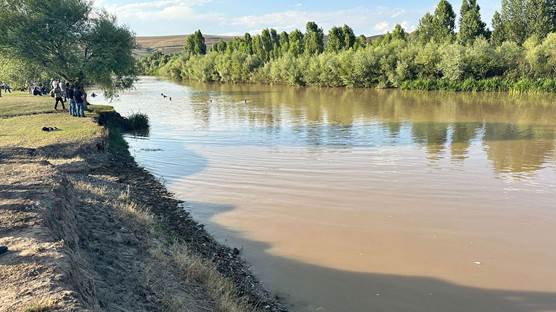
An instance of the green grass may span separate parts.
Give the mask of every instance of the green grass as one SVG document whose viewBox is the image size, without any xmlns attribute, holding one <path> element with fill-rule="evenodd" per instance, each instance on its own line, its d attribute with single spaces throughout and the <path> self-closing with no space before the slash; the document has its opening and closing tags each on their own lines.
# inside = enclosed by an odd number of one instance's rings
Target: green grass
<svg viewBox="0 0 556 312">
<path fill-rule="evenodd" d="M 91 118 L 102 112 L 114 110 L 111 106 L 103 105 L 91 105 L 86 118 L 79 118 L 71 116 L 66 112 L 57 112 L 53 110 L 52 98 L 48 97 L 36 97 L 22 93 L 17 94 L 13 94 L 0 98 L 0 147 L 10 147 L 39 148 L 54 144 L 83 143 L 93 140 L 104 134 L 104 128 L 92 121 Z M 56 127 L 58 130 L 50 132 L 41 131 L 43 127 Z"/>
<path fill-rule="evenodd" d="M 45 113 L 51 113 L 55 112 L 54 107 L 54 99 L 48 96 L 32 96 L 26 93 L 17 92 L 19 93 L 4 94 L 0 99 L 0 117 L 14 116 L 34 114 Z"/>
<path fill-rule="evenodd" d="M 102 135 L 104 130 L 89 118 L 78 118 L 72 117 L 65 113 L 57 114 L 44 114 L 6 118 L 0 119 L 0 147 L 14 147 L 37 148 L 55 144 L 78 143 L 82 143 L 87 142 Z M 42 131 L 42 127 L 55 127 L 60 130 L 49 132 Z"/>
</svg>

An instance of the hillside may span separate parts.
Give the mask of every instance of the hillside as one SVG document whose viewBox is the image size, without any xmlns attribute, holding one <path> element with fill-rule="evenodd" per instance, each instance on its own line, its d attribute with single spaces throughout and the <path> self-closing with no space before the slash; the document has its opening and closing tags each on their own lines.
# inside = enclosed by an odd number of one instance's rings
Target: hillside
<svg viewBox="0 0 556 312">
<path fill-rule="evenodd" d="M 161 51 L 165 54 L 174 54 L 179 52 L 183 49 L 185 40 L 188 35 L 174 35 L 170 36 L 138 36 L 136 39 L 139 47 L 134 51 L 136 55 L 140 57 L 149 55 L 157 51 Z M 208 35 L 204 35 L 207 47 L 209 49 L 216 43 L 222 41 L 229 41 L 233 39 L 233 36 Z M 381 35 L 375 35 L 367 38 L 370 40 L 374 40 L 383 36 Z"/>
<path fill-rule="evenodd" d="M 160 51 L 166 54 L 174 54 L 182 50 L 187 35 L 175 35 L 171 36 L 141 36 L 137 37 L 138 49 L 135 50 L 136 55 L 141 56 L 152 54 L 156 51 Z M 231 40 L 235 37 L 230 36 L 204 35 L 205 39 L 208 48 L 210 49 L 214 43 Z"/>
</svg>

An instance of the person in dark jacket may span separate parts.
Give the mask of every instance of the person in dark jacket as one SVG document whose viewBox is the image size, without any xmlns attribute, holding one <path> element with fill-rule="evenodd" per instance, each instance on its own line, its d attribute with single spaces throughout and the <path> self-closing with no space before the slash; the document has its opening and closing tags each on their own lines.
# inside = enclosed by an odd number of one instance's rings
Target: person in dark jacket
<svg viewBox="0 0 556 312">
<path fill-rule="evenodd" d="M 74 116 L 81 117 L 85 117 L 85 106 L 86 94 L 83 87 L 81 85 L 74 88 L 74 97 L 76 104 L 76 115 Z"/>
<path fill-rule="evenodd" d="M 65 96 L 68 100 L 69 98 L 69 114 L 73 116 L 76 116 L 77 109 L 76 107 L 76 103 L 74 97 L 74 86 L 69 84 L 70 83 L 66 83 L 65 92 Z"/>
<path fill-rule="evenodd" d="M 55 111 L 56 109 L 57 111 L 58 103 L 61 103 L 63 111 L 64 110 L 66 110 L 64 103 L 63 92 L 60 86 L 56 86 L 53 92 L 55 100 Z"/>
</svg>

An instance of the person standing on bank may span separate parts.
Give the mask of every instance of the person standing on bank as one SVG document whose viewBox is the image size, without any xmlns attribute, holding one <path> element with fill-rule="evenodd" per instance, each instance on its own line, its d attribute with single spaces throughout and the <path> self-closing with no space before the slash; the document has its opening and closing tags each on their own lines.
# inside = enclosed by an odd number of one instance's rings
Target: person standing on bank
<svg viewBox="0 0 556 312">
<path fill-rule="evenodd" d="M 81 117 L 85 117 L 85 105 L 86 95 L 83 86 L 76 86 L 74 90 L 74 97 L 76 104 L 76 115 L 74 116 Z"/>
<path fill-rule="evenodd" d="M 74 97 L 74 86 L 69 84 L 70 83 L 66 83 L 65 94 L 66 98 L 69 99 L 69 114 L 73 116 L 76 116 L 76 103 Z"/>
<path fill-rule="evenodd" d="M 60 102 L 63 110 L 66 110 L 64 103 L 63 94 L 62 89 L 57 85 L 53 91 L 53 92 L 55 99 L 55 110 L 57 110 L 58 104 Z"/>
</svg>

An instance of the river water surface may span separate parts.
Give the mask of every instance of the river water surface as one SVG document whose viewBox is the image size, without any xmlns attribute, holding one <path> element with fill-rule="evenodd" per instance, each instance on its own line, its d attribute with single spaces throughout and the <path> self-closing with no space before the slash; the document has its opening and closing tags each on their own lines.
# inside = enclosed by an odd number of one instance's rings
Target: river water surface
<svg viewBox="0 0 556 312">
<path fill-rule="evenodd" d="M 394 91 L 295 88 L 262 86 L 182 85 L 146 77 L 137 82 L 136 90 L 124 93 L 113 104 L 120 113 L 143 112 L 150 116 L 151 130 L 149 137 L 127 137 L 132 153 L 140 164 L 164 180 L 170 190 L 187 203 L 187 210 L 220 240 L 231 246 L 240 248 L 255 272 L 271 290 L 287 299 L 298 311 L 556 311 L 556 99 L 551 96 L 520 97 L 492 94 L 421 93 Z M 173 97 L 164 99 L 160 93 Z"/>
</svg>

